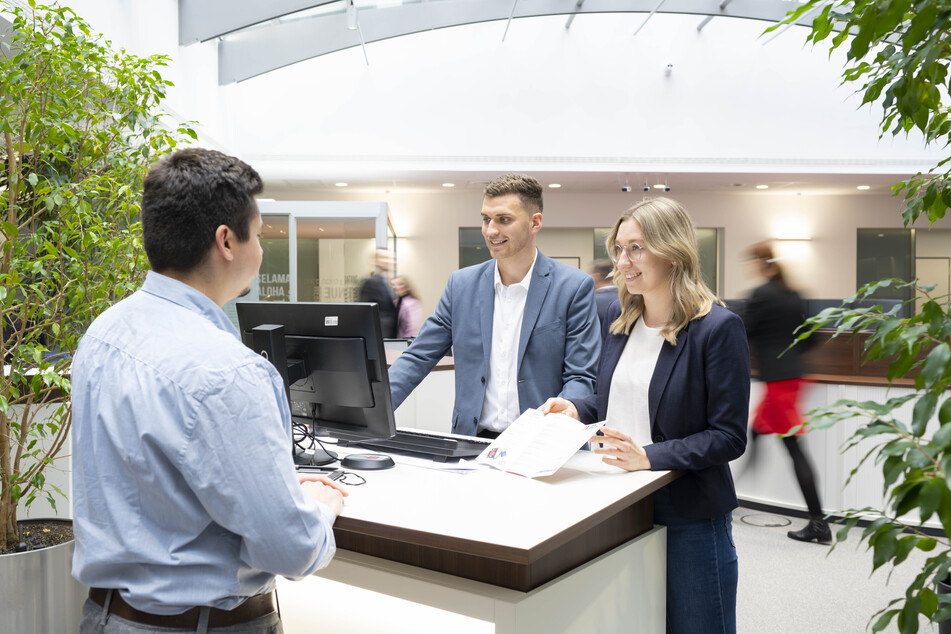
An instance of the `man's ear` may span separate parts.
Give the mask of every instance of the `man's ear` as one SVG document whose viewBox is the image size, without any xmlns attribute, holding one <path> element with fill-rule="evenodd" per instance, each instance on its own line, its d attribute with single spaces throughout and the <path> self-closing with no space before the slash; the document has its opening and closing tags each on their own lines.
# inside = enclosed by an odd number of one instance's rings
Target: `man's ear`
<svg viewBox="0 0 951 634">
<path fill-rule="evenodd" d="M 221 257 L 227 261 L 233 261 L 234 257 L 233 248 L 236 241 L 236 237 L 233 231 L 226 225 L 223 224 L 218 226 L 215 232 L 215 240 L 214 247 L 216 251 Z"/>
<path fill-rule="evenodd" d="M 532 214 L 531 220 L 532 224 L 532 234 L 537 233 L 541 229 L 543 220 L 542 213 L 538 212 Z"/>
</svg>

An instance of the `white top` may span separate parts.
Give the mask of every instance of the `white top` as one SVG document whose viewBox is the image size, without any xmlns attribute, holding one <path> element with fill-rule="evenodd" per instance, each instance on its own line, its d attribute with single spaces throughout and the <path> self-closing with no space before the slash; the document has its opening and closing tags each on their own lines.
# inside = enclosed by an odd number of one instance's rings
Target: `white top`
<svg viewBox="0 0 951 634">
<path fill-rule="evenodd" d="M 478 428 L 501 433 L 520 415 L 517 385 L 517 367 L 520 331 L 528 292 L 537 255 L 537 249 L 532 264 L 522 281 L 507 286 L 502 283 L 496 260 L 494 271 L 494 305 L 491 348 L 485 395 Z"/>
<path fill-rule="evenodd" d="M 620 357 L 611 382 L 606 419 L 608 427 L 618 429 L 629 435 L 635 443 L 643 447 L 652 443 L 648 395 L 649 386 L 664 339 L 660 334 L 662 328 L 651 328 L 646 326 L 643 318 L 639 318 L 632 329 L 628 341 Z"/>
</svg>

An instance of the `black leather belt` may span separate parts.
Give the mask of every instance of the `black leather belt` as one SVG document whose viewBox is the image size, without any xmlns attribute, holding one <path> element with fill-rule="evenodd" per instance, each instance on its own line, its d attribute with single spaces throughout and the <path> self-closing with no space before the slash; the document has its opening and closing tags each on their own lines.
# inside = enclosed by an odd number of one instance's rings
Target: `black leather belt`
<svg viewBox="0 0 951 634">
<path fill-rule="evenodd" d="M 162 627 L 186 629 L 195 629 L 198 625 L 201 607 L 193 607 L 180 614 L 170 615 L 159 615 L 140 611 L 125 602 L 118 591 L 113 591 L 109 612 L 127 620 L 146 625 Z M 208 628 L 232 626 L 248 622 L 275 612 L 274 591 L 251 597 L 232 610 L 210 609 Z M 89 598 L 98 605 L 104 606 L 108 590 L 100 588 L 90 588 Z"/>
</svg>

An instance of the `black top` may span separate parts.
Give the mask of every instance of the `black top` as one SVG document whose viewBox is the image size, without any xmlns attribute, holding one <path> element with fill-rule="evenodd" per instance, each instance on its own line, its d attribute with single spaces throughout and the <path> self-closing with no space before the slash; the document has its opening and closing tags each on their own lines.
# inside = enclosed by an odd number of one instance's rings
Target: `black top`
<svg viewBox="0 0 951 634">
<path fill-rule="evenodd" d="M 754 290 L 750 299 L 746 305 L 743 316 L 751 348 L 756 360 L 760 379 L 764 381 L 776 381 L 802 377 L 804 373 L 804 369 L 801 357 L 806 348 L 804 344 L 810 340 L 799 344 L 782 354 L 795 338 L 794 332 L 805 320 L 804 303 L 799 294 L 791 290 L 784 290 L 777 282 L 770 280 Z"/>
<path fill-rule="evenodd" d="M 388 339 L 397 338 L 397 311 L 394 301 L 394 297 L 385 278 L 379 275 L 370 275 L 362 284 L 359 291 L 358 302 L 374 302 L 378 304 L 383 338 Z"/>
</svg>

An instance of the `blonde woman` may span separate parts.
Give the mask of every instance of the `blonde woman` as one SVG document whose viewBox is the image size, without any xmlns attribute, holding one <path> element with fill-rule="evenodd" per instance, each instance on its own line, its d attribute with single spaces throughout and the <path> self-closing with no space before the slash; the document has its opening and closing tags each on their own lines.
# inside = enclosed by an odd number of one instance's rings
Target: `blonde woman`
<svg viewBox="0 0 951 634">
<path fill-rule="evenodd" d="M 544 412 L 562 412 L 587 423 L 607 420 L 603 433 L 592 446 L 605 462 L 627 470 L 681 470 L 684 475 L 654 494 L 654 523 L 667 526 L 667 631 L 675 633 L 736 632 L 737 554 L 732 538 L 732 511 L 738 504 L 728 463 L 743 454 L 746 445 L 750 382 L 749 350 L 742 320 L 724 307 L 702 281 L 694 226 L 684 208 L 674 200 L 659 198 L 641 202 L 626 211 L 616 223 L 605 245 L 615 263 L 619 300 L 614 302 L 602 327 L 602 350 L 595 394 L 585 399 L 549 399 L 540 409 Z"/>
</svg>

